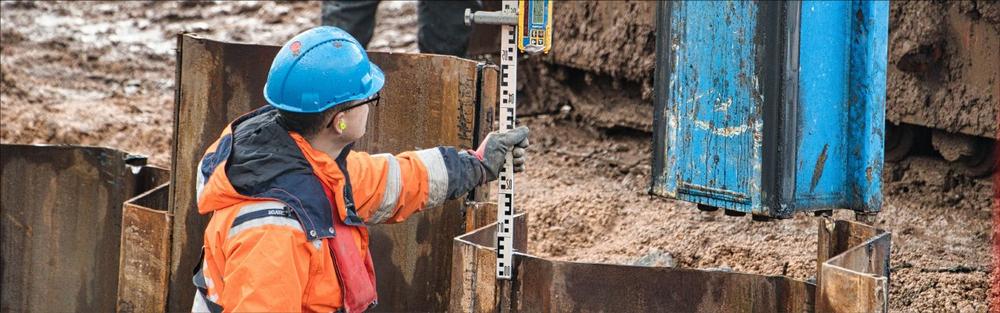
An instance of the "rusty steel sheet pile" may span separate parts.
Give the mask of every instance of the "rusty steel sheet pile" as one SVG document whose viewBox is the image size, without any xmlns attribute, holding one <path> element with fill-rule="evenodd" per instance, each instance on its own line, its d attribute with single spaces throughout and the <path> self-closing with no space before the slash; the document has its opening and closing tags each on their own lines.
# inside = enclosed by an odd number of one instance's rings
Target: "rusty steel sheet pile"
<svg viewBox="0 0 1000 313">
<path fill-rule="evenodd" d="M 280 47 L 272 45 L 241 44 L 207 39 L 191 34 L 178 35 L 177 89 L 171 189 L 169 195 L 173 223 L 167 311 L 189 310 L 194 291 L 190 278 L 202 245 L 202 233 L 209 217 L 199 215 L 196 208 L 195 171 L 202 154 L 229 122 L 243 113 L 264 105 L 263 90 L 271 60 Z M 371 108 L 367 133 L 353 149 L 373 153 L 395 153 L 444 145 L 466 148 L 475 147 L 491 125 L 497 98 L 497 69 L 472 61 L 449 56 L 369 52 L 369 58 L 385 72 L 386 82 L 379 105 Z M 451 274 L 451 240 L 466 230 L 460 201 L 448 201 L 440 208 L 429 208 L 400 224 L 374 226 L 370 228 L 371 251 L 375 265 L 380 302 L 374 311 L 441 311 L 447 309 Z"/>
<path fill-rule="evenodd" d="M 172 216 L 167 210 L 169 183 L 164 183 L 125 202 L 123 206 L 122 219 L 121 249 L 119 263 L 119 276 L 117 312 L 164 312 L 165 306 L 169 269 L 170 240 Z"/>
<path fill-rule="evenodd" d="M 145 158 L 109 148 L 74 146 L 46 146 L 2 144 L 0 148 L 0 164 L 2 168 L 2 193 L 0 207 L 2 215 L 2 304 L 0 312 L 107 312 L 115 310 L 119 273 L 118 261 L 121 246 L 123 209 L 122 204 L 128 199 L 166 183 L 168 175 L 165 169 L 145 166 Z"/>
<path fill-rule="evenodd" d="M 492 271 L 495 256 L 494 239 L 496 224 L 490 224 L 455 238 L 450 312 L 552 312 L 556 311 L 591 312 L 886 312 L 890 234 L 860 223 L 821 219 L 817 284 L 785 277 L 709 270 L 585 263 L 550 260 L 531 255 L 526 249 L 526 233 L 522 232 L 515 235 L 514 292 L 507 294 L 498 291 L 497 281 Z M 522 214 L 515 219 L 515 227 L 526 230 L 526 215 Z M 511 307 L 498 307 L 502 303 L 509 303 Z"/>
<path fill-rule="evenodd" d="M 821 312 L 887 312 L 889 300 L 889 281 L 890 275 L 889 254 L 891 250 L 891 233 L 857 222 L 838 220 L 821 219 L 819 225 L 819 244 L 817 258 L 817 310 Z"/>
</svg>

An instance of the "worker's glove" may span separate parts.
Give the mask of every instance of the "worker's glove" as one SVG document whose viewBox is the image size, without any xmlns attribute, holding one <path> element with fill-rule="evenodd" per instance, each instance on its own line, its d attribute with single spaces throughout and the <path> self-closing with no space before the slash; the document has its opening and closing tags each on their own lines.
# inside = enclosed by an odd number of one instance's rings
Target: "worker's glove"
<svg viewBox="0 0 1000 313">
<path fill-rule="evenodd" d="M 448 184 L 447 199 L 457 199 L 479 186 L 491 181 L 496 180 L 505 161 L 506 154 L 510 151 L 513 155 L 513 171 L 518 172 L 524 171 L 524 163 L 525 149 L 528 145 L 527 137 L 529 132 L 526 127 L 520 127 L 509 131 L 500 131 L 489 134 L 477 150 L 459 151 L 450 147 L 439 147 L 448 173 Z"/>
<path fill-rule="evenodd" d="M 529 128 L 521 126 L 509 131 L 497 131 L 493 132 L 488 135 L 474 154 L 481 162 L 484 171 L 480 184 L 496 180 L 505 162 L 505 157 L 508 152 L 512 153 L 513 157 L 513 172 L 523 172 L 525 164 L 525 149 L 529 144 L 528 140 Z"/>
</svg>

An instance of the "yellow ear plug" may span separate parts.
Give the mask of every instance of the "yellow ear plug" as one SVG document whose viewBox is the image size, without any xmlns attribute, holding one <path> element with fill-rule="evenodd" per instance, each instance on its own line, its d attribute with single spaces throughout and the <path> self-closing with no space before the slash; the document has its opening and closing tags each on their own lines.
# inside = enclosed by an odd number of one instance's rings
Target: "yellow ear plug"
<svg viewBox="0 0 1000 313">
<path fill-rule="evenodd" d="M 342 120 L 341 120 L 338 125 L 339 129 L 342 130 L 346 130 L 347 126 L 347 124 Z"/>
</svg>

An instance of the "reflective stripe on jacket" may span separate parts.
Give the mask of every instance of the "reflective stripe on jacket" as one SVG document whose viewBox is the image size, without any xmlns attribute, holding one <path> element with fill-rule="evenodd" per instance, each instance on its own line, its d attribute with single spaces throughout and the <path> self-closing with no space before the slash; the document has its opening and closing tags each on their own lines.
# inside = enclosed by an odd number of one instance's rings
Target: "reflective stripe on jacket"
<svg viewBox="0 0 1000 313">
<path fill-rule="evenodd" d="M 459 171 L 467 174 L 480 168 L 471 157 L 452 148 L 442 147 L 393 155 L 372 155 L 347 149 L 335 158 L 312 148 L 306 140 L 294 132 L 288 132 L 272 107 L 266 106 L 236 119 L 209 148 L 199 165 L 197 183 L 199 213 L 213 215 L 205 231 L 202 263 L 196 270 L 194 282 L 198 288 L 193 311 L 362 311 L 374 302 L 374 273 L 371 269 L 367 224 L 402 222 L 415 212 L 438 205 L 448 198 L 457 198 L 475 186 L 466 175 L 454 175 Z M 338 272 L 339 265 L 356 270 L 352 275 L 348 271 Z M 351 299 L 365 303 L 352 304 Z M 363 291 L 370 284 L 371 292 Z"/>
</svg>

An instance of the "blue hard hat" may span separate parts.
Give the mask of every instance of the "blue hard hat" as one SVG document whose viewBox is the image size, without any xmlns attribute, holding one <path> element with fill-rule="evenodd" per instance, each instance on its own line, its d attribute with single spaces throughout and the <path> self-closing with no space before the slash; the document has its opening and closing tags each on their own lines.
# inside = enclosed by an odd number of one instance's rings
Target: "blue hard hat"
<svg viewBox="0 0 1000 313">
<path fill-rule="evenodd" d="M 275 57 L 270 69 L 264 91 L 264 97 L 270 104 L 282 110 L 300 113 L 318 113 L 345 102 L 369 98 L 379 91 L 384 86 L 384 75 L 378 66 L 370 62 L 366 52 L 360 43 L 348 33 L 338 28 L 329 26 L 322 26 L 310 29 L 295 36 L 282 47 Z"/>
</svg>

